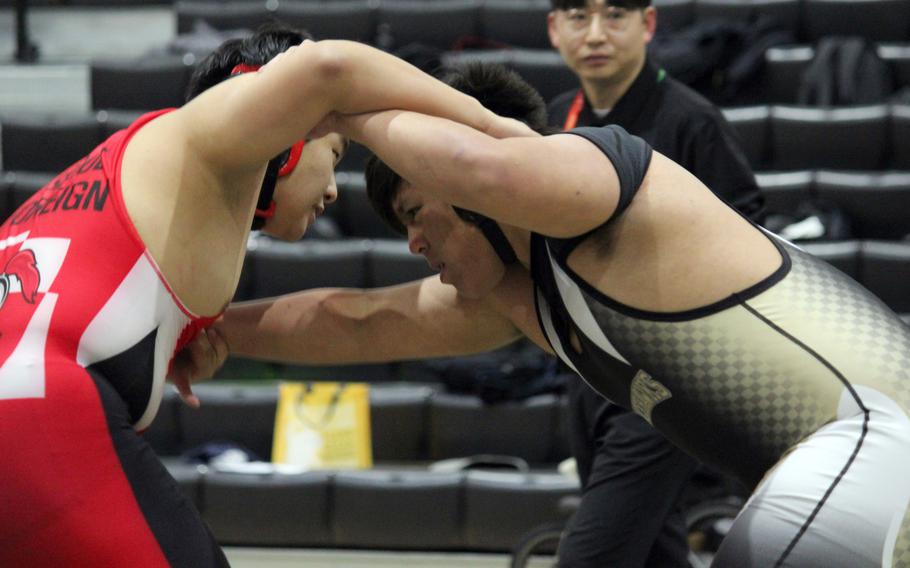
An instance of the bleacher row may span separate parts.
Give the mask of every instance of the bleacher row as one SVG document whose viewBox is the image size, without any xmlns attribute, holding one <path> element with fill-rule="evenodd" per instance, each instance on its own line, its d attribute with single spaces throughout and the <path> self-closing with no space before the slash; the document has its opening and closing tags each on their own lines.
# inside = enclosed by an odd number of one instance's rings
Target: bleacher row
<svg viewBox="0 0 910 568">
<path fill-rule="evenodd" d="M 563 423 L 564 403 L 554 395 L 539 396 L 520 402 L 489 407 L 475 397 L 446 394 L 432 386 L 376 385 L 369 391 L 374 469 L 354 472 L 311 472 L 288 475 L 233 473 L 187 465 L 176 456 L 213 440 L 231 440 L 265 459 L 269 459 L 277 398 L 276 388 L 200 386 L 197 390 L 204 403 L 198 411 L 188 409 L 171 393 L 165 397 L 161 410 L 146 437 L 202 513 L 222 545 L 366 547 L 389 549 L 506 551 L 526 530 L 551 519 L 559 498 L 576 491 L 576 483 L 552 471 L 555 463 L 569 454 Z M 528 471 L 427 471 L 429 462 L 480 454 L 510 455 L 524 460 L 533 467 Z"/>
</svg>

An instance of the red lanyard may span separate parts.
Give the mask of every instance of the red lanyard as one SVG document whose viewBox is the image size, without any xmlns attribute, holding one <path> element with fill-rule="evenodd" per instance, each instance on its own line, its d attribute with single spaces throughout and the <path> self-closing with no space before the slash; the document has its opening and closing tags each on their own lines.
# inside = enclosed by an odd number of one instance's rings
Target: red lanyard
<svg viewBox="0 0 910 568">
<path fill-rule="evenodd" d="M 564 130 L 572 130 L 577 124 L 578 119 L 584 104 L 584 96 L 583 92 L 580 88 L 570 105 L 564 126 Z"/>
</svg>

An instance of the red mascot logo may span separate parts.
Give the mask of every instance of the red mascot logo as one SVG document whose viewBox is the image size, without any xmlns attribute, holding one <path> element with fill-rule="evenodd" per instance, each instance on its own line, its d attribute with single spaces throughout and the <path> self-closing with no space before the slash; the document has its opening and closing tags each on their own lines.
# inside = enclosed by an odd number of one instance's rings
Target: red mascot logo
<svg viewBox="0 0 910 568">
<path fill-rule="evenodd" d="M 19 280 L 23 298 L 28 304 L 34 304 L 35 302 L 40 282 L 40 277 L 34 252 L 30 249 L 21 250 L 8 261 L 0 274 L 0 308 L 2 308 L 11 286 L 10 276 L 14 276 Z"/>
</svg>

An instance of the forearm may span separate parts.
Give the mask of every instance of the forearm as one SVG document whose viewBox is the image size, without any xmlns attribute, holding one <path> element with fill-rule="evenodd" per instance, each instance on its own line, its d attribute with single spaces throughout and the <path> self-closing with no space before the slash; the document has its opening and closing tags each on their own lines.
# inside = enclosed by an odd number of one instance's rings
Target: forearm
<svg viewBox="0 0 910 568">
<path fill-rule="evenodd" d="M 378 357 L 363 347 L 363 321 L 366 317 L 365 309 L 358 307 L 366 304 L 365 293 L 359 290 L 319 289 L 275 298 L 232 304 L 216 326 L 226 339 L 231 355 L 281 362 L 309 364 L 339 364 L 367 362 Z"/>
<path fill-rule="evenodd" d="M 340 71 L 331 79 L 336 89 L 335 110 L 346 115 L 388 109 L 402 109 L 445 118 L 486 132 L 495 121 L 495 115 L 483 107 L 477 100 L 460 92 L 425 73 L 401 59 L 360 43 L 343 41 L 321 41 L 327 51 L 334 52 L 340 61 L 339 66 Z"/>
</svg>

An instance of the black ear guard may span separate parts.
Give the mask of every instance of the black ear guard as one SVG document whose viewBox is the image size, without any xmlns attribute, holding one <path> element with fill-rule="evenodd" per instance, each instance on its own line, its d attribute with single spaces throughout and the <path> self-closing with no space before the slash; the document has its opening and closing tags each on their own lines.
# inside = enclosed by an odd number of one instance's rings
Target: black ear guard
<svg viewBox="0 0 910 568">
<path fill-rule="evenodd" d="M 502 231 L 497 222 L 485 216 L 478 213 L 453 206 L 453 208 L 460 218 L 467 222 L 475 225 L 479 227 L 504 265 L 508 265 L 516 262 L 517 258 L 514 250 Z"/>
</svg>

